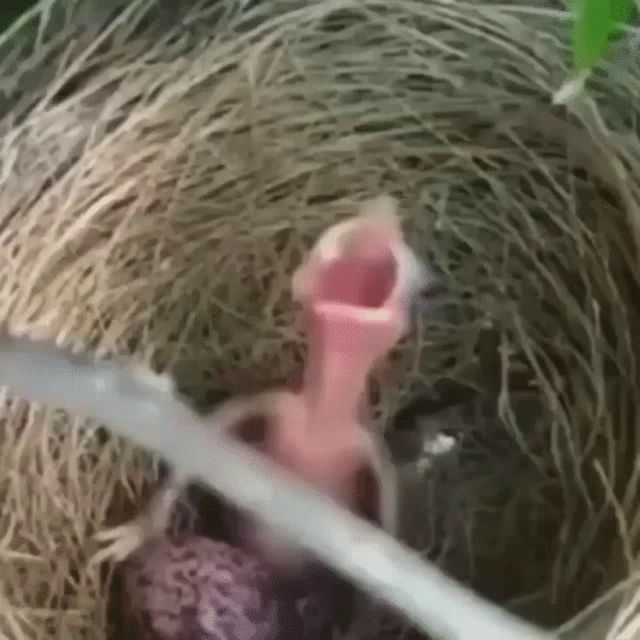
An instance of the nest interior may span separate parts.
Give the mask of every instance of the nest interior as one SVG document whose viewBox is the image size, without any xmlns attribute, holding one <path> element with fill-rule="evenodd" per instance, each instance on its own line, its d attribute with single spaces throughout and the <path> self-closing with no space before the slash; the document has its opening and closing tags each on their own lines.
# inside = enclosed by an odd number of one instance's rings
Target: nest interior
<svg viewBox="0 0 640 640">
<path fill-rule="evenodd" d="M 412 495 L 425 515 L 407 537 L 444 569 L 531 620 L 570 631 L 580 612 L 606 593 L 617 597 L 606 625 L 613 638 L 627 638 L 638 623 L 635 575 L 640 542 L 636 426 L 637 353 L 640 217 L 639 68 L 639 53 L 622 42 L 615 66 L 591 77 L 588 93 L 568 108 L 551 106 L 551 96 L 567 77 L 567 24 L 561 6 L 542 11 L 520 3 L 346 0 L 311 3 L 295 0 L 111 3 L 80 1 L 40 3 L 0 38 L 0 140 L 0 317 L 23 331 L 49 334 L 80 349 L 126 355 L 174 375 L 181 391 L 204 411 L 223 394 L 252 391 L 280 381 L 299 365 L 303 349 L 288 296 L 290 272 L 319 233 L 332 223 L 353 214 L 362 200 L 384 192 L 398 197 L 411 246 L 437 271 L 448 293 L 437 309 L 427 309 L 376 385 L 375 426 L 392 426 L 397 409 L 455 383 L 473 391 L 458 406 L 456 427 L 440 412 L 436 428 L 456 431 L 459 447 Z M 155 461 L 129 444 L 53 408 L 36 406 L 4 392 L 0 443 L 0 632 L 11 638 L 104 637 L 109 568 L 92 565 L 96 531 L 126 519 L 143 503 L 156 474 Z M 422 417 L 415 415 L 397 429 L 415 428 Z"/>
</svg>

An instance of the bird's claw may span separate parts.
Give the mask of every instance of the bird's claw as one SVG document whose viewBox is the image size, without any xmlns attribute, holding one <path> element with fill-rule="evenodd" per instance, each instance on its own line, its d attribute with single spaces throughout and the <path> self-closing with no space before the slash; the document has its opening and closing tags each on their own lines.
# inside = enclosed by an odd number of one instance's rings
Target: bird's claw
<svg viewBox="0 0 640 640">
<path fill-rule="evenodd" d="M 138 519 L 134 521 L 98 532 L 93 538 L 100 543 L 110 543 L 95 554 L 90 560 L 90 564 L 94 565 L 106 562 L 123 562 L 145 542 L 149 538 L 151 533 L 145 523 Z"/>
<path fill-rule="evenodd" d="M 169 526 L 175 502 L 179 499 L 182 489 L 182 484 L 171 482 L 157 493 L 145 511 L 133 520 L 124 524 L 95 533 L 94 538 L 98 543 L 111 543 L 96 553 L 91 560 L 92 564 L 108 561 L 115 562 L 122 562 L 145 543 L 149 539 L 155 536 L 164 534 Z"/>
</svg>

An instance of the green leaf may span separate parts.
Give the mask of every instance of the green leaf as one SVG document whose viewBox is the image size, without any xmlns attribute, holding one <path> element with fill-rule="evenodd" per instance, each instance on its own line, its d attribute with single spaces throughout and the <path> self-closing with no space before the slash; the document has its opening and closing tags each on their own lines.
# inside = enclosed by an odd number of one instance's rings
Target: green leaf
<svg viewBox="0 0 640 640">
<path fill-rule="evenodd" d="M 573 50 L 574 66 L 578 69 L 591 68 L 600 58 L 606 46 L 613 27 L 609 5 L 611 0 L 583 0 L 575 3 L 575 19 L 573 23 Z"/>
<path fill-rule="evenodd" d="M 625 24 L 629 22 L 633 13 L 634 5 L 633 0 L 609 0 L 612 18 L 614 22 Z"/>
<path fill-rule="evenodd" d="M 609 43 L 610 36 L 616 31 L 616 24 L 625 23 L 630 19 L 634 4 L 633 0 L 568 0 L 575 15 L 572 34 L 573 54 L 574 66 L 579 70 L 591 68 L 597 64 L 603 55 Z"/>
</svg>

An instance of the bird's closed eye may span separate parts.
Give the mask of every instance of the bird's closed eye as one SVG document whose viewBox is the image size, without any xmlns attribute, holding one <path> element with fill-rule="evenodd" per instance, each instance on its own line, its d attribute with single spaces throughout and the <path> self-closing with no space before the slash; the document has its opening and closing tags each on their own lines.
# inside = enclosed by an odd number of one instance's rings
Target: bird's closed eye
<svg viewBox="0 0 640 640">
<path fill-rule="evenodd" d="M 356 471 L 354 479 L 355 499 L 356 503 L 355 508 L 357 514 L 375 524 L 382 526 L 382 512 L 380 484 L 377 475 L 372 466 L 368 464 L 364 464 Z"/>
<path fill-rule="evenodd" d="M 266 444 L 269 432 L 269 420 L 262 414 L 256 414 L 247 416 L 232 426 L 229 431 L 231 436 L 248 445 L 261 450 Z"/>
</svg>

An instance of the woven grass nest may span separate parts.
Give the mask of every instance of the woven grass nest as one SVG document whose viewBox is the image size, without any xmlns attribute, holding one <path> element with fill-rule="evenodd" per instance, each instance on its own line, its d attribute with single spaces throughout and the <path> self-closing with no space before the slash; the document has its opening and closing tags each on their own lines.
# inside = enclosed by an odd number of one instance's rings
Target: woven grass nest
<svg viewBox="0 0 640 640">
<path fill-rule="evenodd" d="M 551 96 L 565 79 L 567 25 L 560 7 L 541 10 L 518 3 L 354 0 L 241 0 L 113 3 L 53 1 L 40 4 L 0 38 L 0 141 L 0 318 L 35 334 L 44 326 L 66 344 L 129 356 L 175 376 L 179 389 L 203 411 L 222 395 L 259 389 L 284 379 L 302 357 L 289 296 L 290 272 L 322 229 L 354 212 L 362 200 L 384 192 L 397 197 L 411 246 L 436 270 L 446 289 L 443 303 L 420 316 L 415 330 L 383 373 L 374 398 L 377 428 L 447 430 L 459 444 L 442 468 L 435 466 L 412 498 L 424 517 L 406 538 L 444 569 L 527 619 L 568 632 L 581 626 L 594 638 L 631 639 L 640 622 L 637 562 L 640 545 L 638 505 L 638 379 L 640 187 L 640 59 L 630 48 L 612 70 L 591 78 L 587 94 L 569 107 L 552 107 Z M 0 634 L 12 639 L 104 638 L 109 567 L 93 566 L 94 532 L 129 518 L 145 501 L 157 466 L 146 454 L 60 411 L 33 405 L 4 392 L 0 443 Z M 467 389 L 446 412 L 431 412 L 453 386 Z"/>
</svg>

